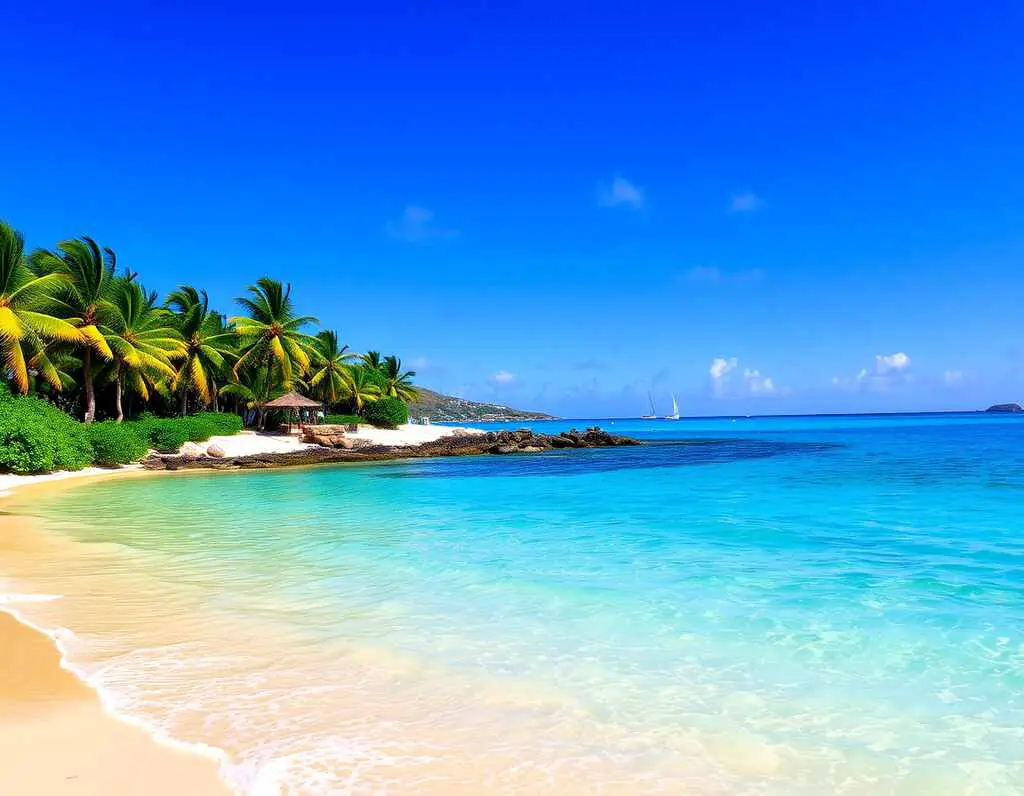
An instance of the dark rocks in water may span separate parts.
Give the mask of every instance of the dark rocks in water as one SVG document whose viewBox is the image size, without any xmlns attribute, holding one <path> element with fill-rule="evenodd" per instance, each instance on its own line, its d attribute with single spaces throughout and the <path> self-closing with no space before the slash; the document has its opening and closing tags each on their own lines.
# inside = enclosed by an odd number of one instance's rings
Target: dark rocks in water
<svg viewBox="0 0 1024 796">
<path fill-rule="evenodd" d="M 1020 413 L 1024 412 L 1024 407 L 1016 403 L 1005 403 L 1003 404 L 997 404 L 989 407 L 985 411 L 989 413 Z"/>
<path fill-rule="evenodd" d="M 455 434 L 414 446 L 361 445 L 352 448 L 321 445 L 284 453 L 272 453 L 220 458 L 153 454 L 141 463 L 146 469 L 157 470 L 200 469 L 257 469 L 343 462 L 363 462 L 418 458 L 491 454 L 503 455 L 539 453 L 555 449 L 575 449 L 639 445 L 638 441 L 627 437 L 615 436 L 595 427 L 582 432 L 573 429 L 557 435 L 538 434 L 526 429 L 470 434 Z"/>
</svg>

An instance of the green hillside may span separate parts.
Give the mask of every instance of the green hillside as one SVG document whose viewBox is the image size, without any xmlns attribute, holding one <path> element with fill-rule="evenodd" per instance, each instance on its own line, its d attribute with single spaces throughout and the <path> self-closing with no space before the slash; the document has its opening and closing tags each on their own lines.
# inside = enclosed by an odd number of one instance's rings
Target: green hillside
<svg viewBox="0 0 1024 796">
<path fill-rule="evenodd" d="M 499 405 L 475 402 L 451 396 L 444 395 L 422 388 L 418 388 L 419 398 L 409 406 L 410 419 L 428 418 L 432 421 L 454 421 L 463 422 L 474 421 L 535 420 L 552 419 L 552 416 L 542 413 L 518 410 Z"/>
</svg>

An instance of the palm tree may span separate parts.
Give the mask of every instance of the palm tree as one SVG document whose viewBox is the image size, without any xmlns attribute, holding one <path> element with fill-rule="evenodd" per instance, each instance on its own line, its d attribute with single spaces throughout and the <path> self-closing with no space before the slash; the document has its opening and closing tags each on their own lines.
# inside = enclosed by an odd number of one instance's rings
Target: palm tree
<svg viewBox="0 0 1024 796">
<path fill-rule="evenodd" d="M 375 382 L 370 371 L 365 366 L 347 367 L 346 387 L 355 408 L 357 414 L 361 412 L 365 403 L 370 400 L 374 400 L 381 397 L 382 393 L 381 389 Z"/>
<path fill-rule="evenodd" d="M 30 376 L 30 391 L 41 393 L 51 392 L 50 399 L 58 405 L 71 402 L 61 399 L 61 397 L 73 392 L 78 385 L 73 374 L 80 372 L 82 365 L 81 359 L 77 357 L 74 349 L 70 348 L 67 344 L 56 341 L 40 347 L 33 353 L 28 363 Z M 68 412 L 70 408 L 65 407 Z"/>
<path fill-rule="evenodd" d="M 278 281 L 263 277 L 247 289 L 252 296 L 237 299 L 238 303 L 248 311 L 248 315 L 230 319 L 237 332 L 241 353 L 234 366 L 235 379 L 246 367 L 264 370 L 264 398 L 268 398 L 271 390 L 279 386 L 289 389 L 295 384 L 296 379 L 309 371 L 316 351 L 317 339 L 300 331 L 304 325 L 319 322 L 314 317 L 297 315 L 290 297 L 291 285 L 284 286 Z"/>
<path fill-rule="evenodd" d="M 52 367 L 47 367 L 45 349 L 47 341 L 82 342 L 82 335 L 73 324 L 49 314 L 55 303 L 53 294 L 69 280 L 66 276 L 58 273 L 38 275 L 29 266 L 24 257 L 24 238 L 7 223 L 0 221 L 0 355 L 3 369 L 8 371 L 15 388 L 22 393 L 28 392 L 30 372 L 34 370 L 55 390 L 61 390 L 63 385 Z"/>
<path fill-rule="evenodd" d="M 412 383 L 412 378 L 416 375 L 415 371 L 401 372 L 402 363 L 400 359 L 395 356 L 387 356 L 380 367 L 380 371 L 384 377 L 386 383 L 383 391 L 386 396 L 397 398 L 409 403 L 416 400 L 418 396 L 418 391 Z"/>
<path fill-rule="evenodd" d="M 99 326 L 110 316 L 112 295 L 117 285 L 116 271 L 116 256 L 110 248 L 101 249 L 91 237 L 61 241 L 56 252 L 41 250 L 33 252 L 31 259 L 40 273 L 65 275 L 68 279 L 56 290 L 59 312 L 79 333 L 78 345 L 83 349 L 83 384 L 85 395 L 84 422 L 92 422 L 96 410 L 93 369 L 93 354 L 109 361 L 114 356 Z"/>
<path fill-rule="evenodd" d="M 176 311 L 175 318 L 179 332 L 184 342 L 184 351 L 171 383 L 171 389 L 179 393 L 179 404 L 182 417 L 187 413 L 188 403 L 187 396 L 189 390 L 196 391 L 204 405 L 215 404 L 218 395 L 217 376 L 227 372 L 227 362 L 235 356 L 234 344 L 237 336 L 225 323 L 222 314 L 210 310 L 207 292 L 185 285 L 172 292 L 167 298 L 167 305 Z"/>
<path fill-rule="evenodd" d="M 357 355 L 348 351 L 348 345 L 338 346 L 338 338 L 336 332 L 329 330 L 323 330 L 316 335 L 316 354 L 310 374 L 309 385 L 324 403 L 324 411 L 326 415 L 330 406 L 338 403 L 341 398 L 349 397 L 348 383 L 349 369 L 346 362 L 356 359 Z"/>
<path fill-rule="evenodd" d="M 366 367 L 372 370 L 380 370 L 382 363 L 381 353 L 377 351 L 369 351 L 361 357 L 362 364 Z"/>
<path fill-rule="evenodd" d="M 149 387 L 156 387 L 158 380 L 172 381 L 177 373 L 170 362 L 185 355 L 185 347 L 182 337 L 174 325 L 174 317 L 169 310 L 156 306 L 157 297 L 156 293 L 147 293 L 140 284 L 130 279 L 118 280 L 111 303 L 110 318 L 100 327 L 114 356 L 117 421 L 123 421 L 122 395 L 125 383 L 145 401 L 149 399 Z"/>
</svg>

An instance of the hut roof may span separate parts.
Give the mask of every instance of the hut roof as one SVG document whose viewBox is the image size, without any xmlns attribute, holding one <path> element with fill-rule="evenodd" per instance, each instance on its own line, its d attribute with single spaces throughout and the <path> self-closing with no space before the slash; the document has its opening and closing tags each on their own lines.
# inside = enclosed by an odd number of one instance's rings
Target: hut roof
<svg viewBox="0 0 1024 796">
<path fill-rule="evenodd" d="M 264 408 L 320 408 L 322 403 L 306 397 L 293 390 L 281 396 L 264 404 Z"/>
</svg>

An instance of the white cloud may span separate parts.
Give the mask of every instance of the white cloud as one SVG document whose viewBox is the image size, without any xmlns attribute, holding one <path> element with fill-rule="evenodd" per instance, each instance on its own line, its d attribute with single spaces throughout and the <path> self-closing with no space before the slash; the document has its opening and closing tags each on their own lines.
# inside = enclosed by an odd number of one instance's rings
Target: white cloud
<svg viewBox="0 0 1024 796">
<path fill-rule="evenodd" d="M 844 377 L 834 376 L 831 381 L 832 386 L 842 389 L 879 392 L 888 390 L 892 387 L 911 382 L 911 376 L 909 372 L 911 364 L 911 357 L 902 351 L 888 355 L 876 355 L 874 371 L 862 367 L 854 377 Z"/>
<path fill-rule="evenodd" d="M 893 372 L 899 372 L 904 371 L 911 365 L 911 360 L 909 356 L 901 351 L 890 355 L 876 355 L 876 372 L 880 375 L 884 375 Z"/>
<path fill-rule="evenodd" d="M 748 192 L 740 194 L 733 195 L 730 204 L 730 212 L 734 213 L 753 212 L 763 207 L 764 203 L 762 199 L 753 192 Z"/>
<path fill-rule="evenodd" d="M 715 357 L 712 362 L 709 371 L 710 376 L 714 380 L 719 380 L 738 366 L 738 359 L 734 357 L 727 359 L 720 357 Z"/>
<path fill-rule="evenodd" d="M 389 235 L 397 239 L 412 243 L 422 243 L 432 240 L 452 237 L 458 233 L 454 230 L 436 226 L 434 212 L 419 205 L 407 205 L 404 210 L 402 216 L 396 221 L 387 222 L 386 230 Z"/>
<path fill-rule="evenodd" d="M 410 367 L 416 370 L 422 371 L 423 370 L 429 368 L 430 364 L 429 360 L 425 357 L 420 356 L 413 359 L 409 362 Z"/>
<path fill-rule="evenodd" d="M 501 385 L 509 385 L 516 381 L 516 375 L 503 369 L 497 372 L 492 378 L 495 383 Z"/>
<path fill-rule="evenodd" d="M 614 207 L 622 205 L 628 205 L 635 209 L 641 209 L 645 203 L 645 195 L 642 189 L 623 177 L 616 177 L 612 182 L 601 189 L 599 196 L 599 203 L 605 207 Z"/>
<path fill-rule="evenodd" d="M 964 372 L 961 370 L 945 370 L 943 376 L 944 383 L 947 385 L 953 385 L 963 380 L 964 376 Z"/>
<path fill-rule="evenodd" d="M 763 396 L 788 394 L 790 390 L 777 387 L 773 378 L 762 374 L 758 369 L 748 367 L 738 372 L 739 361 L 737 357 L 715 357 L 709 367 L 709 373 L 711 393 L 715 396 L 732 398 L 753 395 Z M 731 375 L 737 371 L 736 378 Z"/>
<path fill-rule="evenodd" d="M 757 369 L 750 369 L 748 368 L 744 370 L 744 375 L 748 392 L 755 394 L 773 394 L 776 390 L 772 377 L 763 377 Z"/>
<path fill-rule="evenodd" d="M 716 266 L 697 266 L 686 271 L 683 276 L 686 281 L 707 284 L 732 284 L 736 285 L 749 284 L 758 281 L 763 277 L 762 269 L 750 269 L 732 272 L 724 271 Z"/>
<path fill-rule="evenodd" d="M 734 357 L 728 359 L 719 357 L 713 359 L 709 369 L 709 374 L 711 382 L 711 391 L 713 395 L 720 396 L 724 394 L 725 390 L 725 380 L 728 374 L 738 366 L 738 359 Z"/>
</svg>

